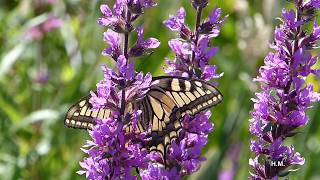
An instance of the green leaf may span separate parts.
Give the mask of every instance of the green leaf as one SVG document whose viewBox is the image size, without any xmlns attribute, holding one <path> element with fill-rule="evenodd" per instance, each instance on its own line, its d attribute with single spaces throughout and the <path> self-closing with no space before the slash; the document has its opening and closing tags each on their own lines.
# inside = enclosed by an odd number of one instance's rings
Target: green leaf
<svg viewBox="0 0 320 180">
<path fill-rule="evenodd" d="M 26 47 L 26 43 L 24 42 L 21 43 L 17 45 L 10 51 L 6 54 L 4 55 L 0 63 L 0 81 L 6 73 L 10 70 L 13 65 L 19 58 L 22 54 Z"/>
</svg>

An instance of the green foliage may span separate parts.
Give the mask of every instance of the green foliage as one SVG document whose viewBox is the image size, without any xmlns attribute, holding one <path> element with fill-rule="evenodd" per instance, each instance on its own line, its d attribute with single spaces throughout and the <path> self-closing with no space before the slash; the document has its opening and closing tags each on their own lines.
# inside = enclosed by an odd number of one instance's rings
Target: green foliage
<svg viewBox="0 0 320 180">
<path fill-rule="evenodd" d="M 103 1 L 87 1 L 83 0 L 71 1 L 58 1 L 54 4 L 39 10 L 35 5 L 35 0 L 14 1 L 0 2 L 0 144 L 0 179 L 85 179 L 75 173 L 79 168 L 78 161 L 83 158 L 83 154 L 79 149 L 89 137 L 85 131 L 66 129 L 63 124 L 64 116 L 68 107 L 91 90 L 95 89 L 95 85 L 102 77 L 99 64 L 105 63 L 112 66 L 110 59 L 102 56 L 101 52 L 106 45 L 101 38 L 105 29 L 97 25 L 96 20 L 100 15 L 99 6 Z M 213 7 L 220 6 L 225 14 L 230 15 L 219 37 L 215 39 L 212 43 L 220 48 L 218 55 L 211 61 L 218 66 L 220 72 L 224 72 L 224 76 L 219 80 L 219 87 L 225 98 L 222 104 L 213 110 L 212 120 L 215 124 L 215 131 L 210 135 L 208 145 L 203 153 L 208 159 L 203 165 L 199 172 L 193 175 L 188 179 L 216 179 L 223 170 L 234 170 L 234 179 L 247 179 L 249 170 L 248 161 L 250 156 L 249 145 L 250 135 L 248 131 L 248 122 L 252 105 L 250 98 L 254 96 L 257 86 L 252 80 L 257 74 L 259 68 L 268 50 L 268 43 L 272 36 L 273 28 L 279 22 L 272 20 L 280 14 L 281 8 L 288 4 L 267 0 L 259 1 L 251 0 L 212 0 L 203 15 L 208 15 Z M 161 0 L 156 8 L 148 9 L 138 24 L 144 24 L 146 37 L 157 37 L 161 42 L 161 46 L 150 56 L 138 59 L 136 63 L 137 69 L 146 72 L 151 72 L 154 76 L 163 75 L 161 68 L 164 64 L 164 57 L 173 57 L 166 42 L 176 36 L 163 26 L 162 21 L 172 14 L 182 5 L 187 9 L 187 21 L 191 26 L 195 21 L 195 13 L 188 1 L 179 1 Z M 290 173 L 290 179 L 320 179 L 320 136 L 319 121 L 320 106 L 316 105 L 310 112 L 310 124 L 290 141 L 306 159 L 306 164 L 297 172 Z M 27 38 L 30 28 L 43 22 L 48 18 L 51 13 L 60 18 L 63 22 L 61 27 L 44 35 L 40 40 Z M 47 71 L 50 79 L 43 84 L 36 81 L 38 75 L 41 70 Z M 239 148 L 238 154 L 235 159 L 230 159 L 230 152 L 231 148 Z M 310 78 L 310 83 L 319 84 L 319 80 L 315 78 Z"/>
</svg>

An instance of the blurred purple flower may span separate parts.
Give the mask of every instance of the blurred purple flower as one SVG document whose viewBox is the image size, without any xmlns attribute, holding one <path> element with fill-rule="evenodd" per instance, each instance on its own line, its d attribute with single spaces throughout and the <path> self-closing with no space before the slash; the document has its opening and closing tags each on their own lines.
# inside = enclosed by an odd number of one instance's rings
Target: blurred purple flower
<svg viewBox="0 0 320 180">
<path fill-rule="evenodd" d="M 320 101 L 320 94 L 313 91 L 313 86 L 305 80 L 310 74 L 319 75 L 319 69 L 313 69 L 313 66 L 318 62 L 318 57 L 312 56 L 309 50 L 314 49 L 314 45 L 319 42 L 320 38 L 317 24 L 314 25 L 312 31 L 308 34 L 303 27 L 306 23 L 313 21 L 315 11 L 319 9 L 318 5 L 310 1 L 306 3 L 302 1 L 295 1 L 296 11 L 283 9 L 282 14 L 282 23 L 279 27 L 275 29 L 275 40 L 271 47 L 274 51 L 269 53 L 264 60 L 264 64 L 259 71 L 260 75 L 254 80 L 262 83 L 262 92 L 256 94 L 256 98 L 252 99 L 254 103 L 254 108 L 252 112 L 252 118 L 250 121 L 250 131 L 252 135 L 256 136 L 256 140 L 251 140 L 250 150 L 255 153 L 256 157 L 254 159 L 250 159 L 249 163 L 252 168 L 251 179 L 277 179 L 282 174 L 290 173 L 290 166 L 295 165 L 303 165 L 305 160 L 299 153 L 295 151 L 293 146 L 285 146 L 284 142 L 286 138 L 295 135 L 298 127 L 305 126 L 308 122 L 308 117 L 306 114 L 306 110 L 311 107 L 313 103 Z M 283 166 L 272 166 L 279 162 L 283 162 Z"/>
<path fill-rule="evenodd" d="M 55 30 L 56 29 L 62 26 L 62 22 L 63 23 L 61 19 L 53 15 L 49 15 L 47 19 L 43 22 L 35 26 L 34 26 L 28 30 L 26 36 L 28 39 L 37 40 L 39 41 L 40 40 L 44 37 L 44 35 Z"/>
<path fill-rule="evenodd" d="M 37 73 L 35 78 L 35 82 L 39 83 L 40 84 L 45 84 L 49 81 L 50 77 L 50 75 L 47 69 L 48 68 L 41 68 Z"/>
<path fill-rule="evenodd" d="M 218 178 L 220 180 L 233 180 L 234 178 L 234 174 L 236 173 L 232 170 L 224 170 L 220 172 Z"/>
<path fill-rule="evenodd" d="M 225 157 L 226 160 L 229 165 L 227 168 L 223 168 L 219 173 L 218 178 L 220 180 L 230 180 L 234 179 L 239 165 L 238 166 L 239 157 L 241 150 L 242 143 L 230 143 L 230 145 L 228 149 L 227 154 Z"/>
</svg>

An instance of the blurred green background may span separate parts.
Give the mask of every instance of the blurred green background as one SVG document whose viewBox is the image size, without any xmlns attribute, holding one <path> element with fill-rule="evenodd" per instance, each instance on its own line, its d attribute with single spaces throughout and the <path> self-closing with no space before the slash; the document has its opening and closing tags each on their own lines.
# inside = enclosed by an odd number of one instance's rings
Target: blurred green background
<svg viewBox="0 0 320 180">
<path fill-rule="evenodd" d="M 100 53 L 106 45 L 102 39 L 103 33 L 106 29 L 97 25 L 96 20 L 100 15 L 99 5 L 107 1 L 90 0 L 71 0 L 67 1 L 55 0 L 0 0 L 0 162 L 0 179 L 85 179 L 75 173 L 80 169 L 78 162 L 85 156 L 79 149 L 89 137 L 85 131 L 64 128 L 64 116 L 69 106 L 88 93 L 103 76 L 99 65 L 103 63 L 110 64 L 111 60 Z M 212 120 L 215 125 L 215 129 L 209 138 L 209 142 L 203 153 L 208 160 L 204 162 L 199 172 L 192 175 L 189 179 L 247 179 L 248 175 L 249 144 L 248 122 L 252 105 L 250 99 L 258 89 L 258 85 L 252 82 L 252 78 L 257 76 L 258 68 L 262 65 L 264 57 L 268 51 L 268 42 L 272 39 L 273 28 L 280 22 L 274 19 L 279 16 L 282 8 L 289 5 L 284 1 L 268 0 L 210 0 L 210 6 L 204 10 L 206 16 L 215 6 L 221 6 L 224 15 L 230 15 L 219 37 L 213 40 L 213 44 L 221 48 L 218 54 L 211 62 L 219 67 L 219 72 L 224 72 L 224 76 L 218 80 L 220 84 L 219 88 L 223 93 L 225 98 L 222 104 L 213 110 Z M 180 5 L 187 9 L 187 21 L 192 27 L 195 23 L 195 12 L 187 0 L 180 1 L 160 0 L 155 8 L 146 10 L 145 14 L 137 24 L 145 24 L 145 37 L 155 37 L 161 40 L 161 46 L 151 56 L 137 59 L 137 69 L 146 72 L 151 72 L 154 76 L 163 75 L 161 67 L 164 63 L 164 57 L 174 57 L 169 49 L 166 41 L 177 36 L 163 26 L 162 21 L 168 18 L 169 14 L 175 14 Z M 291 174 L 290 179 L 320 179 L 320 137 L 319 120 L 320 107 L 317 103 L 313 109 L 308 111 L 310 118 L 309 124 L 295 137 L 287 140 L 288 144 L 294 144 L 296 148 L 306 159 L 305 165 L 301 167 L 300 172 Z M 310 80 L 319 92 L 319 80 L 312 76 Z"/>
</svg>

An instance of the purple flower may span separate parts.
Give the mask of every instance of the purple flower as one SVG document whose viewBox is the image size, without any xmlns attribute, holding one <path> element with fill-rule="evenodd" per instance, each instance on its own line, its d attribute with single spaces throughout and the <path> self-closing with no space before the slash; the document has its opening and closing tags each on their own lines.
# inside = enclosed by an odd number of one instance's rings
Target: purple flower
<svg viewBox="0 0 320 180">
<path fill-rule="evenodd" d="M 312 55 L 308 50 L 314 49 L 313 45 L 320 41 L 320 37 L 318 31 L 318 26 L 314 25 L 310 35 L 305 31 L 303 25 L 312 21 L 314 17 L 313 12 L 319 7 L 310 2 L 303 4 L 303 1 L 295 1 L 296 10 L 288 10 L 284 9 L 282 12 L 282 23 L 279 27 L 275 29 L 275 40 L 271 47 L 274 51 L 269 53 L 264 60 L 264 64 L 259 71 L 259 76 L 254 80 L 261 83 L 262 92 L 256 93 L 256 98 L 252 99 L 254 103 L 254 108 L 252 112 L 252 118 L 250 121 L 250 133 L 257 137 L 251 141 L 250 149 L 257 156 L 248 163 L 252 166 L 251 179 L 276 179 L 287 170 L 290 172 L 290 165 L 304 165 L 305 159 L 297 152 L 295 152 L 293 146 L 285 146 L 284 142 L 286 138 L 295 135 L 297 127 L 305 126 L 308 122 L 308 117 L 306 114 L 306 110 L 311 107 L 313 103 L 320 101 L 319 94 L 313 91 L 313 86 L 305 80 L 310 74 L 319 75 L 319 69 L 313 68 L 318 61 L 318 57 Z M 271 165 L 280 161 L 283 163 L 283 167 L 273 166 Z"/>
<path fill-rule="evenodd" d="M 319 39 L 320 37 L 320 26 L 315 22 L 313 27 L 313 31 L 312 35 L 314 39 Z"/>
<path fill-rule="evenodd" d="M 218 22 L 219 18 L 220 18 L 222 13 L 221 8 L 217 8 L 211 12 L 209 16 L 209 22 L 212 24 L 214 24 Z"/>
<path fill-rule="evenodd" d="M 298 21 L 296 18 L 296 14 L 294 10 L 287 11 L 286 9 L 283 9 L 282 13 L 283 19 L 285 23 L 285 24 L 287 27 L 292 29 L 297 28 L 297 27 L 302 25 L 303 23 L 303 21 L 302 20 Z"/>
<path fill-rule="evenodd" d="M 156 48 L 161 44 L 158 40 L 154 38 L 143 39 L 143 28 L 138 28 L 138 37 L 136 45 L 130 49 L 128 41 L 122 42 L 122 35 L 129 39 L 129 35 L 134 28 L 132 23 L 141 15 L 134 11 L 137 5 L 143 8 L 151 7 L 156 4 L 150 0 L 117 0 L 111 10 L 108 5 L 101 5 L 100 9 L 103 15 L 98 21 L 99 24 L 110 27 L 104 34 L 104 41 L 110 46 L 103 51 L 103 55 L 111 56 L 116 63 L 116 67 L 112 69 L 103 64 L 101 67 L 104 77 L 97 85 L 97 91 L 90 91 L 91 97 L 89 101 L 93 108 L 93 113 L 101 113 L 96 111 L 99 109 L 109 109 L 112 113 L 106 115 L 107 111 L 104 112 L 104 117 L 102 120 L 100 114 L 96 120 L 96 124 L 89 133 L 92 140 L 87 142 L 82 149 L 88 156 L 80 162 L 81 169 L 77 174 L 86 175 L 86 179 L 138 179 L 138 177 L 133 175 L 132 171 L 138 169 L 142 172 L 148 169 L 156 156 L 151 153 L 145 148 L 150 139 L 147 135 L 148 129 L 144 132 L 138 131 L 138 123 L 142 111 L 136 109 L 128 110 L 127 104 L 137 101 L 144 97 L 149 90 L 151 85 L 152 77 L 150 73 L 145 74 L 136 72 L 134 68 L 134 63 L 130 62 L 138 54 L 130 54 L 128 50 L 140 48 L 138 53 L 145 54 L 147 50 Z M 163 170 L 163 174 L 170 179 L 176 175 L 178 171 L 167 171 Z"/>
<path fill-rule="evenodd" d="M 209 38 L 207 37 L 202 37 L 199 41 L 199 43 L 197 47 L 194 47 L 195 54 L 195 58 L 199 64 L 198 66 L 202 68 L 204 68 L 208 63 L 210 59 L 214 56 L 215 56 L 218 51 L 218 48 L 216 47 L 209 47 Z"/>
<path fill-rule="evenodd" d="M 107 43 L 110 47 L 106 48 L 102 53 L 102 55 L 114 57 L 112 58 L 116 59 L 120 56 L 121 52 L 121 48 L 120 47 L 121 41 L 120 34 L 113 31 L 109 29 L 108 28 L 107 32 L 104 32 L 104 38 L 103 38 Z"/>
<path fill-rule="evenodd" d="M 159 47 L 160 43 L 159 40 L 158 40 L 154 38 L 149 38 L 144 40 L 143 38 L 143 34 L 144 30 L 142 26 L 141 26 L 137 28 L 138 38 L 136 43 L 130 50 L 129 55 L 135 57 L 141 56 L 149 52 L 146 52 L 150 49 L 154 49 Z"/>
<path fill-rule="evenodd" d="M 191 53 L 190 49 L 190 45 L 188 43 L 180 41 L 179 39 L 174 39 L 170 40 L 168 44 L 169 44 L 169 46 L 172 50 L 173 51 L 174 51 L 179 58 L 184 59 L 188 59 L 188 57 Z"/>
<path fill-rule="evenodd" d="M 182 6 L 178 11 L 176 16 L 172 16 L 172 14 L 169 19 L 165 21 L 164 22 L 165 26 L 171 30 L 174 31 L 180 31 L 182 27 L 183 25 L 184 27 L 184 23 L 186 15 L 185 9 Z"/>
<path fill-rule="evenodd" d="M 188 132 L 197 134 L 198 133 L 202 134 L 206 134 L 210 133 L 213 129 L 214 126 L 213 123 L 209 122 L 208 119 L 210 118 L 211 114 L 210 110 L 206 112 L 201 112 L 198 114 L 193 118 L 189 117 L 191 116 L 186 115 L 183 121 L 183 126 L 185 130 L 186 131 Z M 194 121 L 194 119 L 197 119 L 197 121 Z"/>
<path fill-rule="evenodd" d="M 138 35 L 138 39 L 137 43 L 142 47 L 145 49 L 156 48 L 157 48 L 160 44 L 159 40 L 158 40 L 154 38 L 149 38 L 145 40 L 143 40 L 143 36 L 144 30 L 142 26 L 141 26 L 137 28 Z"/>
<path fill-rule="evenodd" d="M 147 170 L 141 172 L 141 178 L 144 180 L 156 180 L 160 179 L 167 180 L 178 180 L 181 178 L 176 168 L 172 168 L 171 170 L 167 170 L 163 168 L 158 168 L 162 166 L 161 164 L 154 163 L 150 163 Z"/>
<path fill-rule="evenodd" d="M 114 5 L 113 8 L 115 12 L 115 13 L 117 16 L 121 16 L 127 4 L 127 0 L 116 0 Z"/>
<path fill-rule="evenodd" d="M 111 9 L 110 9 L 108 5 L 104 4 L 100 6 L 100 11 L 102 12 L 103 16 L 103 17 L 98 19 L 98 23 L 101 25 L 106 26 L 108 26 L 117 22 L 118 19 L 115 17 L 113 17 L 113 13 Z"/>
<path fill-rule="evenodd" d="M 282 88 L 286 86 L 289 81 L 290 77 L 289 76 L 289 67 L 286 63 L 280 56 L 279 58 L 279 54 L 269 53 L 266 57 L 264 61 L 265 65 L 261 67 L 259 71 L 261 75 L 255 79 L 256 81 L 266 83 L 271 87 L 277 87 Z"/>
<path fill-rule="evenodd" d="M 216 73 L 217 69 L 218 68 L 214 65 L 206 65 L 205 67 L 204 65 L 203 73 L 201 79 L 204 79 L 206 81 L 210 81 L 208 80 L 219 78 L 223 76 L 223 73 L 219 74 Z"/>
<path fill-rule="evenodd" d="M 202 34 L 206 34 L 207 37 L 211 39 L 211 38 L 216 37 L 219 35 L 221 27 L 228 16 L 226 16 L 221 20 L 220 20 L 222 12 L 220 8 L 216 8 L 210 13 L 209 18 L 209 19 L 201 24 L 199 28 L 199 32 Z"/>
</svg>

